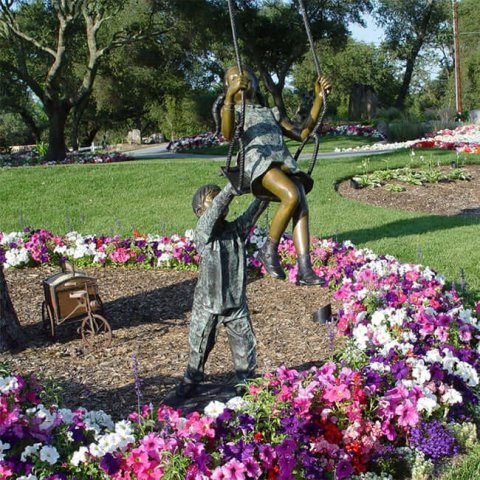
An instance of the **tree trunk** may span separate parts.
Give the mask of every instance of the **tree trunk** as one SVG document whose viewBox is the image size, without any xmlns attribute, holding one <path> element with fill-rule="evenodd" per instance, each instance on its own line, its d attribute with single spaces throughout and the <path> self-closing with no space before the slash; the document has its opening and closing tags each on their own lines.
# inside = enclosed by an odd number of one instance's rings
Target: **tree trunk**
<svg viewBox="0 0 480 480">
<path fill-rule="evenodd" d="M 282 93 L 284 84 L 284 79 L 279 78 L 278 84 L 274 82 L 269 72 L 265 69 L 260 68 L 260 71 L 263 81 L 267 89 L 272 96 L 275 105 L 278 109 L 280 114 L 280 118 L 283 118 L 287 116 L 286 108 L 284 102 Z"/>
<path fill-rule="evenodd" d="M 49 123 L 48 149 L 45 158 L 46 161 L 61 161 L 65 159 L 66 150 L 65 135 L 65 127 L 70 108 L 63 104 L 52 103 L 52 104 L 45 108 L 48 117 Z"/>
<path fill-rule="evenodd" d="M 40 128 L 36 123 L 32 115 L 30 115 L 28 111 L 22 109 L 19 113 L 21 117 L 24 122 L 30 129 L 35 142 L 36 143 L 40 142 L 42 130 Z"/>
<path fill-rule="evenodd" d="M 9 295 L 5 277 L 3 270 L 3 266 L 0 262 L 0 353 L 10 349 L 17 348 L 23 341 L 23 333 L 15 311 Z"/>
<path fill-rule="evenodd" d="M 403 110 L 405 106 L 405 102 L 409 89 L 413 73 L 415 62 L 418 54 L 413 57 L 408 58 L 405 71 L 403 76 L 403 80 L 394 106 L 400 110 Z"/>
</svg>

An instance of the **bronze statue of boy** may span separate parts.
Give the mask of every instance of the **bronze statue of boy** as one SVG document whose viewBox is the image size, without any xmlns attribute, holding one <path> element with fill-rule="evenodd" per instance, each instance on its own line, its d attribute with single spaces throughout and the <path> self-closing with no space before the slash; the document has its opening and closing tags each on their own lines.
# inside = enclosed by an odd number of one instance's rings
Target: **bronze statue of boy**
<svg viewBox="0 0 480 480">
<path fill-rule="evenodd" d="M 234 189 L 228 184 L 221 190 L 217 185 L 206 185 L 199 188 L 193 197 L 192 208 L 199 218 L 194 233 L 194 239 L 199 256 L 199 274 L 194 296 L 189 334 L 189 342 L 190 350 L 188 364 L 183 380 L 175 391 L 178 396 L 187 397 L 193 395 L 196 385 L 204 379 L 204 366 L 215 343 L 217 329 L 222 323 L 226 328 L 233 359 L 237 384 L 242 384 L 253 375 L 256 365 L 256 343 L 249 315 L 246 297 L 247 265 L 245 243 L 251 227 L 268 205 L 267 201 L 255 199 L 241 216 L 230 222 L 226 220 L 229 205 L 234 197 Z"/>
</svg>

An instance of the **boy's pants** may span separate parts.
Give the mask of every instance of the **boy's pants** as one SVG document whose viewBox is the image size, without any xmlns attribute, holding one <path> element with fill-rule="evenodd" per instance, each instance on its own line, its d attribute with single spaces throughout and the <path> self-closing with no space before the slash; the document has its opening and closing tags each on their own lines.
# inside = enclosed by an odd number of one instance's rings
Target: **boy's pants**
<svg viewBox="0 0 480 480">
<path fill-rule="evenodd" d="M 242 383 L 253 375 L 256 365 L 256 342 L 249 316 L 248 307 L 244 305 L 238 308 L 228 310 L 221 314 L 214 314 L 207 311 L 202 305 L 193 303 L 192 316 L 189 333 L 189 341 L 190 351 L 188 364 L 183 381 L 191 383 L 198 383 L 202 381 L 204 376 L 204 366 L 215 343 L 218 326 L 222 324 L 226 327 L 230 348 L 232 353 L 237 383 Z"/>
</svg>

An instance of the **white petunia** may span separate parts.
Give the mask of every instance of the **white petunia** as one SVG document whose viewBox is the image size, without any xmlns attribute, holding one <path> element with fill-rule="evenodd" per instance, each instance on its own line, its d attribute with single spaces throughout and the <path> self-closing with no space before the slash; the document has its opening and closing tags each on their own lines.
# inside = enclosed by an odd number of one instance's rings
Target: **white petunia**
<svg viewBox="0 0 480 480">
<path fill-rule="evenodd" d="M 34 443 L 36 444 L 26 446 L 21 455 L 21 461 L 24 462 L 30 457 L 38 452 L 38 451 L 42 445 L 41 443 Z"/>
<path fill-rule="evenodd" d="M 71 458 L 70 463 L 75 466 L 77 466 L 81 463 L 85 463 L 87 461 L 89 452 L 87 447 L 83 446 L 79 448 L 79 450 L 74 452 Z"/>
<path fill-rule="evenodd" d="M 17 390 L 19 386 L 16 377 L 11 376 L 7 376 L 5 377 L 1 377 L 0 380 L 0 393 L 4 394 L 8 394 L 13 391 Z"/>
<path fill-rule="evenodd" d="M 28 250 L 24 248 L 15 248 L 6 251 L 5 256 L 5 261 L 4 266 L 5 268 L 21 266 L 29 262 L 29 258 L 30 259 Z"/>
<path fill-rule="evenodd" d="M 467 362 L 459 361 L 456 367 L 455 374 L 459 376 L 468 386 L 474 387 L 479 384 L 479 379 L 478 372 L 469 364 Z"/>
<path fill-rule="evenodd" d="M 38 479 L 35 475 L 31 474 L 27 475 L 23 475 L 19 477 L 17 477 L 17 480 L 38 480 Z"/>
<path fill-rule="evenodd" d="M 58 413 L 62 418 L 63 423 L 68 425 L 72 423 L 73 422 L 74 414 L 71 409 L 62 408 L 58 410 Z"/>
<path fill-rule="evenodd" d="M 47 430 L 53 427 L 59 416 L 56 412 L 52 414 L 49 410 L 45 408 L 43 404 L 40 404 L 36 406 L 37 409 L 34 415 L 36 418 L 41 420 L 41 423 L 39 425 L 40 430 Z"/>
<path fill-rule="evenodd" d="M 445 393 L 441 396 L 441 400 L 445 403 L 452 405 L 463 402 L 463 398 L 460 392 L 459 392 L 455 389 L 449 387 Z"/>
<path fill-rule="evenodd" d="M 241 411 L 250 404 L 249 403 L 241 397 L 237 396 L 235 396 L 227 401 L 226 406 L 230 409 L 239 412 L 237 411 Z"/>
<path fill-rule="evenodd" d="M 3 461 L 5 457 L 4 452 L 10 449 L 11 447 L 11 445 L 10 444 L 5 442 L 5 443 L 0 440 L 0 461 Z"/>
<path fill-rule="evenodd" d="M 435 349 L 428 350 L 424 357 L 424 359 L 430 363 L 442 363 L 442 357 L 440 354 L 439 350 L 437 348 L 433 348 Z"/>
<path fill-rule="evenodd" d="M 163 252 L 159 258 L 158 256 L 157 265 L 158 266 L 162 265 L 161 264 L 161 263 L 170 262 L 174 258 L 172 254 L 168 252 Z"/>
<path fill-rule="evenodd" d="M 431 415 L 433 411 L 439 408 L 439 405 L 434 395 L 430 396 L 428 396 L 422 397 L 418 399 L 416 407 L 419 412 L 425 411 L 428 415 Z"/>
<path fill-rule="evenodd" d="M 212 418 L 216 418 L 221 414 L 222 414 L 226 407 L 226 406 L 223 402 L 215 401 L 216 400 L 212 401 L 205 407 L 204 412 L 206 415 Z"/>
<path fill-rule="evenodd" d="M 384 345 L 388 343 L 392 340 L 392 338 L 388 330 L 384 327 L 379 327 L 374 330 L 373 336 L 373 340 L 375 344 L 380 345 Z"/>
<path fill-rule="evenodd" d="M 453 355 L 451 351 L 447 349 L 443 349 L 444 356 L 441 361 L 442 363 L 443 368 L 449 372 L 447 373 L 453 373 L 454 368 L 457 363 L 460 360 Z"/>
<path fill-rule="evenodd" d="M 390 372 L 390 366 L 388 365 L 386 365 L 380 362 L 374 362 L 370 363 L 370 368 L 373 370 L 381 373 Z"/>
<path fill-rule="evenodd" d="M 371 319 L 371 323 L 372 325 L 377 327 L 383 324 L 387 315 L 389 314 L 388 310 L 376 310 L 372 315 Z"/>
<path fill-rule="evenodd" d="M 407 359 L 407 363 L 412 366 L 412 376 L 420 386 L 428 382 L 431 378 L 431 374 L 429 370 L 426 366 L 423 360 L 413 359 Z"/>
<path fill-rule="evenodd" d="M 60 457 L 60 456 L 57 450 L 54 446 L 44 445 L 39 452 L 40 460 L 49 463 L 50 465 L 54 465 Z"/>
<path fill-rule="evenodd" d="M 368 329 L 365 325 L 361 324 L 359 324 L 354 328 L 352 333 L 354 338 L 355 344 L 359 349 L 364 350 L 367 348 L 368 340 L 369 342 L 368 333 Z"/>
<path fill-rule="evenodd" d="M 21 241 L 23 241 L 24 235 L 24 233 L 20 232 L 12 232 L 10 233 L 5 233 L 0 239 L 0 245 L 8 245 L 11 243 L 16 243 L 20 240 Z"/>
</svg>

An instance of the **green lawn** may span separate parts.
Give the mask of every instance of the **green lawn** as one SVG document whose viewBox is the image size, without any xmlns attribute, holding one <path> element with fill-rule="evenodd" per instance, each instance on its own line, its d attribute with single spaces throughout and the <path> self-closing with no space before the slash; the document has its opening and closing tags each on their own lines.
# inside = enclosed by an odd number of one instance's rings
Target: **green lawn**
<svg viewBox="0 0 480 480">
<path fill-rule="evenodd" d="M 58 233 L 64 233 L 73 229 L 85 233 L 130 235 L 134 228 L 144 232 L 167 234 L 183 232 L 195 225 L 195 218 L 190 206 L 192 194 L 199 185 L 206 183 L 225 184 L 225 178 L 217 176 L 221 162 L 195 159 L 178 160 L 149 160 L 103 165 L 77 165 L 4 169 L 0 171 L 0 203 L 1 207 L 0 230 L 11 231 L 27 225 L 46 228 Z M 319 160 L 313 174 L 316 184 L 309 197 L 312 233 L 324 237 L 334 237 L 340 240 L 349 239 L 359 246 L 366 246 L 379 253 L 394 255 L 403 261 L 427 264 L 443 274 L 450 281 L 458 281 L 462 267 L 472 294 L 480 292 L 480 250 L 478 246 L 480 224 L 479 219 L 439 216 L 364 205 L 339 196 L 333 187 L 337 181 L 360 172 L 361 158 L 344 158 L 331 160 Z M 398 152 L 388 155 L 389 168 L 406 164 L 409 160 L 409 152 Z M 234 201 L 231 209 L 232 215 L 241 213 L 251 199 L 247 195 Z M 455 153 L 426 151 L 425 156 L 433 155 L 435 160 L 448 163 L 455 157 Z M 370 170 L 385 168 L 387 155 L 370 157 Z M 469 155 L 467 161 L 480 162 L 479 156 Z M 276 205 L 269 206 L 270 217 Z"/>
</svg>

